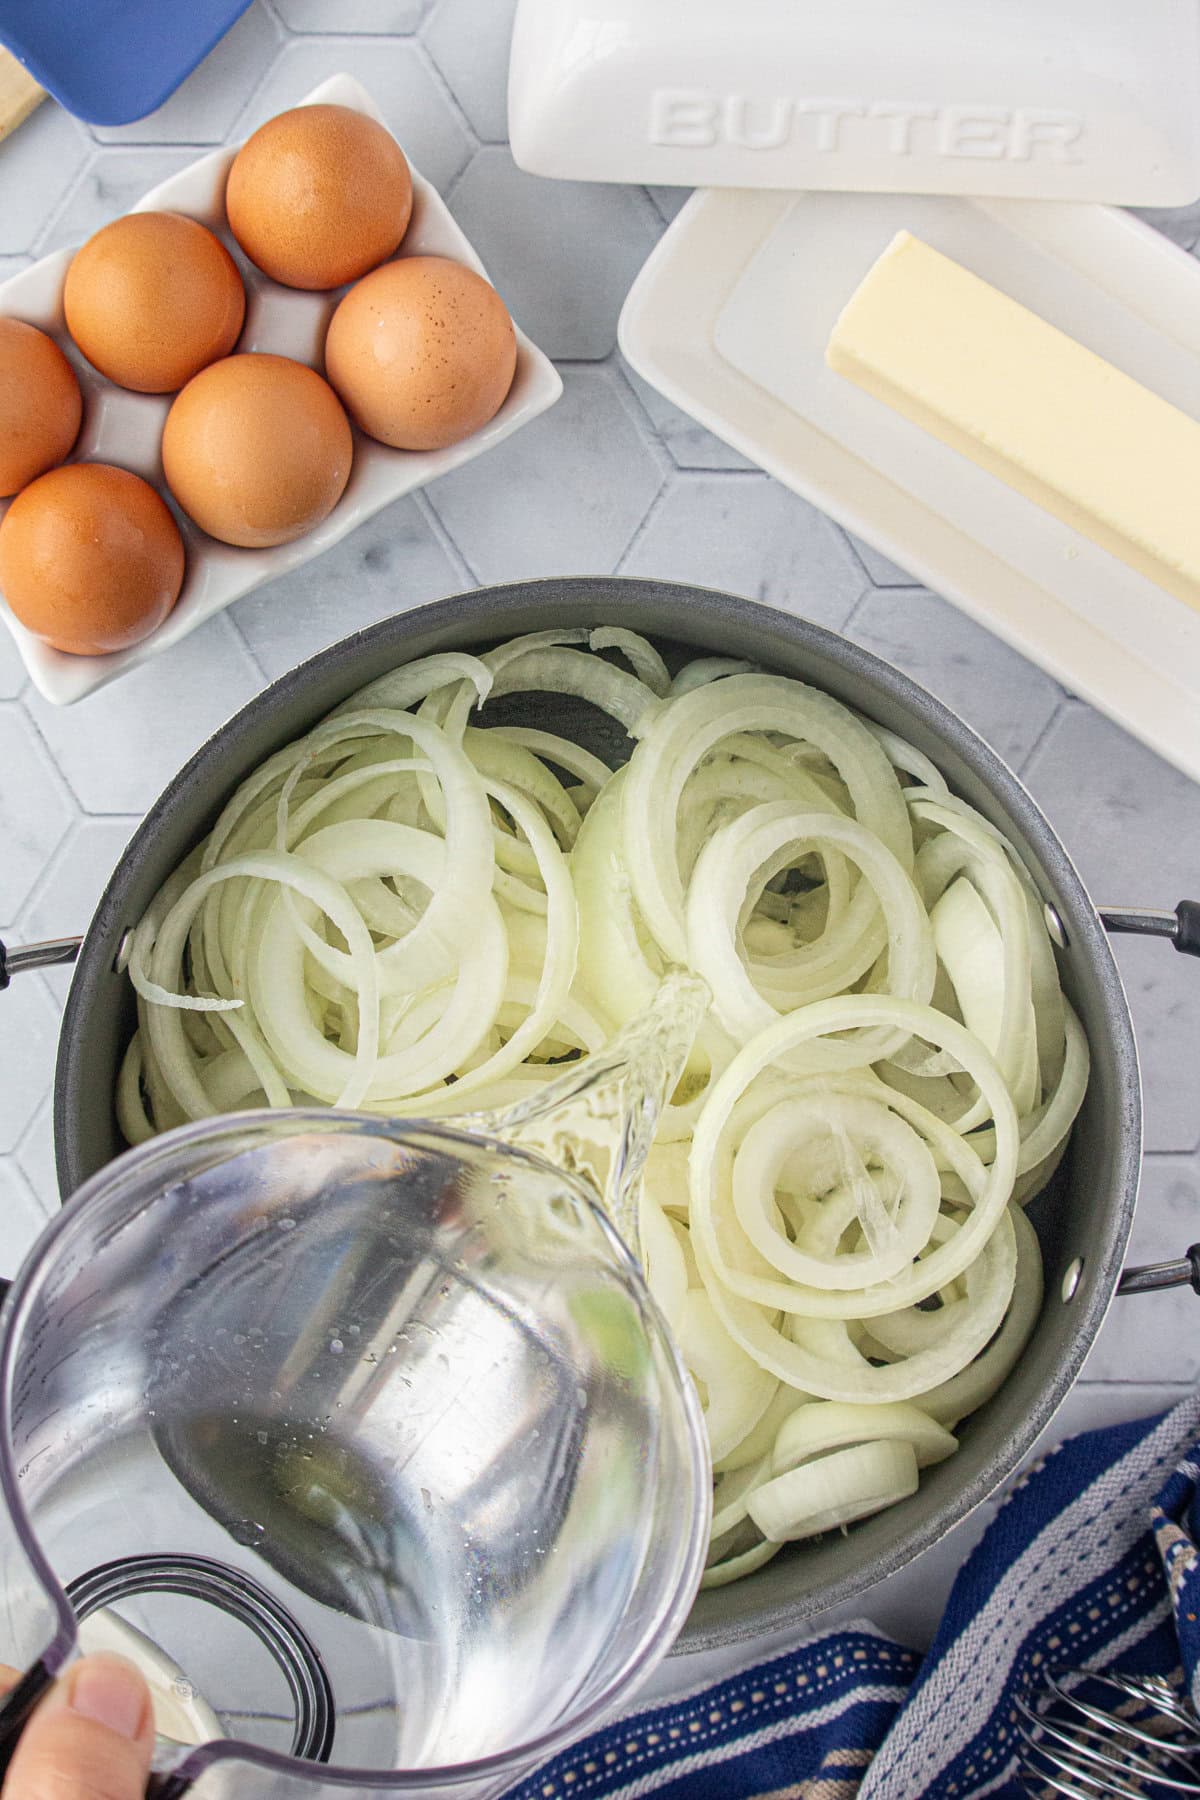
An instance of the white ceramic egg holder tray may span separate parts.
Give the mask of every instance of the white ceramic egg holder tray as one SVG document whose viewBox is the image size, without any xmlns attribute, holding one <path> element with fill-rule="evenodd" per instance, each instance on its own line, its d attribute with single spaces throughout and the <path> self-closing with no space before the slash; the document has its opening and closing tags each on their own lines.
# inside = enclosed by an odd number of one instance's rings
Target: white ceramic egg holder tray
<svg viewBox="0 0 1200 1800">
<path fill-rule="evenodd" d="M 550 361 L 518 327 L 516 372 L 503 407 L 484 428 L 449 448 L 428 453 L 395 450 L 354 431 L 354 464 L 342 499 L 320 526 L 294 542 L 266 550 L 231 548 L 208 537 L 174 507 L 163 478 L 160 447 L 163 424 L 173 396 L 136 394 L 107 382 L 79 355 L 66 330 L 61 299 L 73 249 L 54 252 L 0 286 L 0 312 L 40 327 L 61 345 L 79 376 L 85 402 L 82 432 L 69 460 L 108 462 L 133 471 L 154 484 L 173 507 L 184 538 L 188 566 L 178 602 L 164 624 L 132 649 L 94 658 L 57 653 L 24 629 L 0 599 L 0 613 L 38 690 L 53 704 L 71 704 L 170 647 L 249 591 L 319 556 L 387 504 L 495 446 L 551 406 L 562 393 L 562 381 Z M 218 233 L 236 259 L 246 287 L 246 318 L 237 351 L 269 351 L 323 370 L 323 345 L 328 321 L 343 290 L 320 294 L 287 289 L 267 279 L 243 256 L 228 232 L 224 204 L 225 181 L 237 147 L 211 153 L 144 195 L 133 211 L 167 210 L 191 216 Z M 487 273 L 436 190 L 413 168 L 413 216 L 397 256 L 442 255 Z M 349 75 L 338 74 L 311 92 L 301 104 L 330 103 L 350 107 L 387 125 L 365 89 Z"/>
</svg>

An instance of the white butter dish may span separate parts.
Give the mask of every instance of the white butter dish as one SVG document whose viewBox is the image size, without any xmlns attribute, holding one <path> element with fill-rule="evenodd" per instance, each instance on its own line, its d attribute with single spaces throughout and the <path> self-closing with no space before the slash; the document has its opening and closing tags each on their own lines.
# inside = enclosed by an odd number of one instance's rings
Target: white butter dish
<svg viewBox="0 0 1200 1800">
<path fill-rule="evenodd" d="M 906 229 L 972 270 L 1192 416 L 1200 419 L 1200 264 L 1128 214 L 1101 207 L 871 195 L 782 194 L 713 191 L 693 196 L 651 256 L 627 299 L 620 325 L 620 346 L 633 368 L 677 405 L 1105 712 L 1195 779 L 1200 775 L 1200 614 L 826 366 L 825 347 L 840 309 L 898 230 Z"/>
<path fill-rule="evenodd" d="M 651 184 L 985 195 L 1149 205 L 1186 205 L 1200 195 L 1200 6 L 1189 0 L 945 0 L 855 0 L 853 5 L 818 5 L 792 0 L 519 0 L 510 63 L 509 120 L 512 151 L 520 167 L 543 176 Z"/>
<path fill-rule="evenodd" d="M 55 704 L 71 704 L 176 643 L 242 595 L 317 556 L 392 501 L 491 448 L 554 404 L 563 388 L 552 362 L 517 328 L 517 366 L 511 390 L 497 415 L 480 431 L 447 449 L 427 453 L 395 450 L 354 431 L 354 465 L 342 500 L 315 530 L 292 543 L 269 549 L 239 549 L 217 542 L 180 517 L 188 565 L 179 601 L 162 626 L 132 649 L 96 657 L 70 656 L 49 648 L 20 625 L 0 596 L 0 612 L 40 693 Z M 73 250 L 56 251 L 0 285 L 0 314 L 22 319 L 54 335 L 76 369 L 84 395 L 84 424 L 71 459 L 115 463 L 164 488 L 159 444 L 172 397 L 132 393 L 104 381 L 78 353 L 65 330 L 62 290 Z M 237 147 L 212 152 L 147 193 L 133 210 L 170 210 L 193 217 L 220 234 L 237 257 L 247 289 L 246 323 L 237 350 L 275 352 L 322 369 L 325 328 L 340 295 L 285 289 L 266 279 L 240 254 L 226 228 L 224 184 Z M 398 255 L 436 254 L 487 272 L 435 189 L 413 168 L 413 215 Z M 302 103 L 339 103 L 386 123 L 362 85 L 344 73 L 322 83 Z"/>
</svg>

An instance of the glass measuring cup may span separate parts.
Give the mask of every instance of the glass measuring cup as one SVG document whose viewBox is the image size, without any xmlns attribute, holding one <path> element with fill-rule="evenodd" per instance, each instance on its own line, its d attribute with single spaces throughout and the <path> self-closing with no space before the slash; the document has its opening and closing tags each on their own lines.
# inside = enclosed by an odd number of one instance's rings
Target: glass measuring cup
<svg viewBox="0 0 1200 1800">
<path fill-rule="evenodd" d="M 634 1263 L 584 1178 L 481 1130 L 316 1111 L 240 1114 L 185 1127 L 131 1151 L 94 1178 L 44 1232 L 12 1289 L 0 1353 L 0 1488 L 10 1520 L 0 1557 L 0 1658 L 27 1672 L 0 1714 L 0 1733 L 15 1734 L 40 1690 L 74 1652 L 80 1616 L 109 1608 L 159 1650 L 187 1699 L 214 1710 L 226 1736 L 192 1747 L 160 1741 L 155 1785 L 208 1796 L 332 1792 L 491 1796 L 612 1709 L 665 1651 L 687 1614 L 702 1565 L 709 1507 L 708 1461 L 696 1397 Z M 608 1135 L 607 1184 L 627 1202 L 677 1055 L 634 1031 L 629 1055 L 565 1080 L 557 1097 Z M 524 1106 L 510 1131 L 554 1143 L 554 1107 Z"/>
</svg>

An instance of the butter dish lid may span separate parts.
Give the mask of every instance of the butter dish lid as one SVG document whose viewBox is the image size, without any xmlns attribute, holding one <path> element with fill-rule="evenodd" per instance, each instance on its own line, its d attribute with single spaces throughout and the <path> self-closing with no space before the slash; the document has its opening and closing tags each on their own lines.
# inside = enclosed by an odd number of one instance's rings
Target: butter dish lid
<svg viewBox="0 0 1200 1800">
<path fill-rule="evenodd" d="M 1187 205 L 1200 195 L 1200 4 L 1195 0 L 1144 0 L 1136 7 L 1099 0 L 908 0 L 860 0 L 841 8 L 771 0 L 518 0 L 510 65 L 509 120 L 513 155 L 523 169 L 543 176 L 667 185 L 888 192 L 1095 201 L 1145 206 Z"/>
</svg>

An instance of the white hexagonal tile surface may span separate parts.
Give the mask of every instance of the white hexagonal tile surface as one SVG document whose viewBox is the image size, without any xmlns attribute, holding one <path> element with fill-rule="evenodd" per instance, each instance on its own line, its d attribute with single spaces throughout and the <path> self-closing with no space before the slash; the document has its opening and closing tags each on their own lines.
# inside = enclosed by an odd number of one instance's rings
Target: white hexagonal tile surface
<svg viewBox="0 0 1200 1800">
<path fill-rule="evenodd" d="M 196 160 L 195 147 L 166 148 L 137 144 L 94 150 L 73 189 L 38 246 L 40 253 L 80 244 L 102 226 L 131 208 L 146 192 Z"/>
<path fill-rule="evenodd" d="M 72 814 L 71 802 L 39 738 L 33 722 L 18 704 L 0 704 L 0 920 L 16 920 L 68 827 Z"/>
<path fill-rule="evenodd" d="M 60 1197 L 55 1158 L 52 1102 L 48 1099 L 31 1120 L 13 1155 L 7 1159 L 0 1159 L 0 1169 L 17 1167 L 24 1176 L 40 1211 L 48 1216 L 59 1203 Z M 4 1266 L 3 1250 L 4 1240 L 0 1232 L 0 1274 Z"/>
<path fill-rule="evenodd" d="M 765 476 L 756 473 L 724 478 L 676 474 L 623 565 L 623 573 L 686 581 L 743 594 L 837 629 L 846 622 L 866 584 L 860 569 L 827 517 Z"/>
<path fill-rule="evenodd" d="M 0 699 L 14 698 L 22 691 L 27 678 L 22 660 L 10 635 L 6 630 L 0 629 Z"/>
<path fill-rule="evenodd" d="M 427 14 L 433 0 L 337 0 L 333 6 L 329 0 L 269 0 L 272 9 L 286 29 L 299 33 L 335 34 L 356 33 L 371 35 L 410 34 L 416 31 Z"/>
<path fill-rule="evenodd" d="M 1020 770 L 1063 698 L 1055 683 L 946 602 L 920 589 L 887 589 L 868 592 L 856 610 L 848 630 L 855 639 L 930 690 L 973 726 L 1013 768 Z"/>
<path fill-rule="evenodd" d="M 618 366 L 648 418 L 651 427 L 679 468 L 694 470 L 747 470 L 755 467 L 737 451 L 680 409 L 650 385 L 618 355 Z"/>
<path fill-rule="evenodd" d="M 1200 898 L 1200 785 L 1192 783 L 1115 725 L 1077 702 L 1066 704 L 1040 741 L 1024 772 L 1025 781 L 1062 836 L 1098 905 L 1173 908 L 1182 897 Z M 1119 961 L 1130 998 L 1143 1066 L 1147 1144 L 1152 1150 L 1187 1151 L 1200 1143 L 1200 1122 L 1194 1073 L 1200 1066 L 1200 1010 L 1196 964 L 1178 956 L 1161 939 L 1116 939 Z"/>
<path fill-rule="evenodd" d="M 232 609 L 232 616 L 264 674 L 271 680 L 331 643 L 377 621 L 446 594 L 458 586 L 467 585 L 415 498 L 405 497 L 377 516 L 324 556 L 245 598 Z"/>
<path fill-rule="evenodd" d="M 608 356 L 615 346 L 618 315 L 629 287 L 662 229 L 642 190 L 597 183 L 549 182 L 519 170 L 506 147 L 488 147 L 478 152 L 450 195 L 451 208 L 522 327 L 553 357 L 594 360 Z"/>
<path fill-rule="evenodd" d="M 884 589 L 920 586 L 916 578 L 899 566 L 870 544 L 839 527 L 875 587 Z"/>
<path fill-rule="evenodd" d="M 85 817 L 79 820 L 51 860 L 36 895 L 21 915 L 20 936 L 26 942 L 83 935 L 106 885 L 139 821 L 137 814 L 114 817 Z M 41 977 L 59 1000 L 64 1002 L 72 974 L 68 967 L 46 969 Z"/>
<path fill-rule="evenodd" d="M 15 977 L 3 995 L 3 1008 L 0 1023 L 5 1049 L 0 1094 L 0 1155 L 14 1151 L 33 1118 L 50 1093 L 57 1044 L 58 1010 L 37 973 L 26 972 Z"/>
<path fill-rule="evenodd" d="M 524 576 L 607 572 L 615 567 L 661 485 L 661 471 L 637 426 L 623 387 L 613 369 L 566 370 L 564 396 L 552 410 L 508 441 L 492 458 L 476 460 L 430 486 L 428 500 L 479 582 L 509 580 Z"/>
<path fill-rule="evenodd" d="M 1200 1376 L 1200 1334 L 1196 1327 L 1197 1298 L 1188 1286 L 1170 1291 L 1116 1299 L 1088 1359 L 1085 1372 L 1089 1379 L 1119 1382 L 1153 1381 L 1170 1369 L 1172 1376 L 1194 1383 Z M 1197 1220 L 1200 1215 L 1200 1171 L 1195 1158 L 1158 1155 L 1147 1157 L 1127 1258 L 1130 1265 L 1182 1258 L 1197 1237 Z"/>
<path fill-rule="evenodd" d="M 423 30 L 424 41 L 478 136 L 486 142 L 503 143 L 508 138 L 507 105 L 508 47 L 517 0 L 437 0 Z"/>
<path fill-rule="evenodd" d="M 0 1161 L 0 1277 L 11 1279 L 17 1272 L 24 1257 L 49 1217 L 51 1210 L 30 1187 L 15 1160 Z"/>
<path fill-rule="evenodd" d="M 181 644 L 71 708 L 54 707 L 31 690 L 25 701 L 54 759 L 85 810 L 93 814 L 144 811 L 197 747 L 262 685 L 261 678 L 227 615 L 211 621 Z"/>
<path fill-rule="evenodd" d="M 90 147 L 84 130 L 56 105 L 43 103 L 25 123 L 0 144 L 0 253 L 29 251 L 37 242 L 87 159 Z"/>
</svg>

